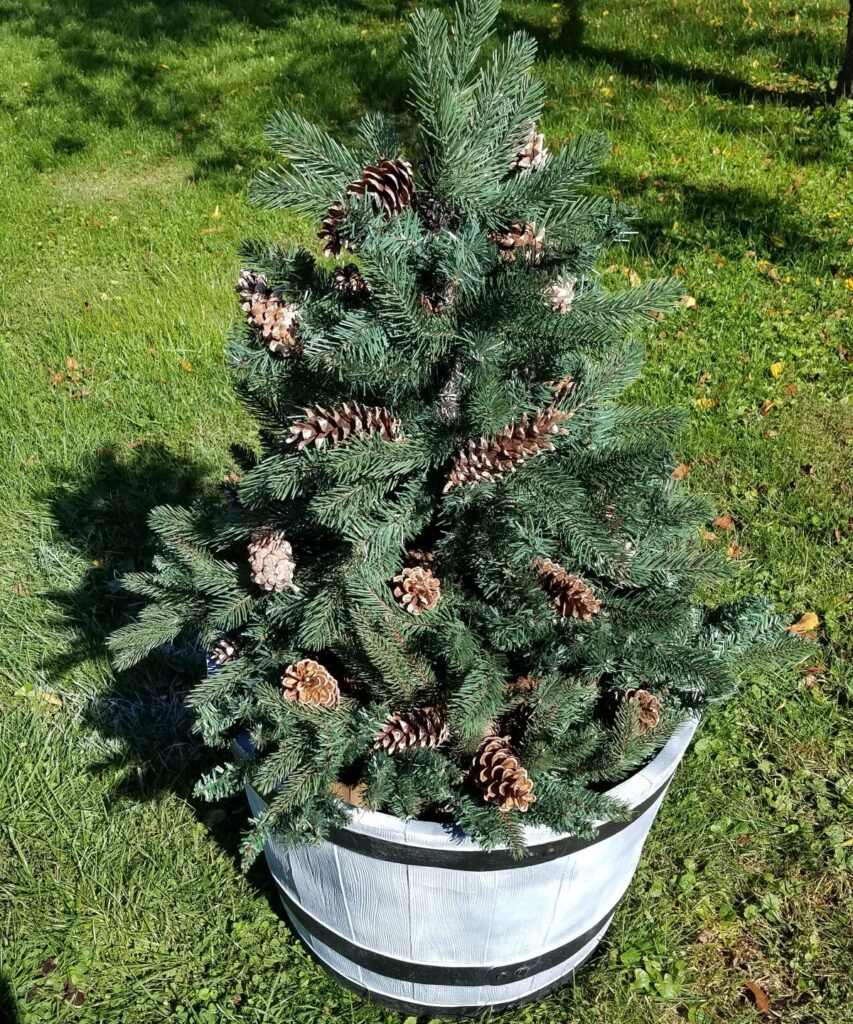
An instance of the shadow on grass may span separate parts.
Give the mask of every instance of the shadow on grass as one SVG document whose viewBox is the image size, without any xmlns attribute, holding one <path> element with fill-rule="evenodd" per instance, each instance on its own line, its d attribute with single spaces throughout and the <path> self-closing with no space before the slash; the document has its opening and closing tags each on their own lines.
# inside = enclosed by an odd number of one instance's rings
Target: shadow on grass
<svg viewBox="0 0 853 1024">
<path fill-rule="evenodd" d="M 22 1024 L 22 1019 L 17 1008 L 17 1002 L 15 998 L 11 984 L 7 980 L 5 975 L 0 971 L 0 1024 Z"/>
<path fill-rule="evenodd" d="M 627 77 L 658 83 L 662 81 L 693 85 L 723 99 L 747 102 L 773 102 L 794 107 L 804 107 L 823 100 L 827 93 L 811 91 L 780 90 L 769 87 L 764 88 L 727 73 L 700 67 L 659 54 L 642 55 L 628 50 L 590 44 L 586 39 L 586 25 L 581 15 L 583 3 L 564 4 L 558 28 L 547 30 L 527 17 L 504 17 L 502 28 L 508 31 L 525 30 L 538 39 L 541 58 L 568 58 L 589 65 L 604 65 Z M 806 66 L 831 67 L 835 57 L 822 41 L 808 35 L 797 35 L 792 32 L 774 35 L 771 43 L 772 55 L 783 67 L 801 75 Z M 726 40 L 725 51 L 732 56 L 755 52 L 767 45 L 766 35 L 742 30 Z M 711 26 L 697 20 L 692 26 L 694 37 L 699 44 L 712 51 L 719 49 L 720 43 Z"/>
<path fill-rule="evenodd" d="M 158 444 L 147 444 L 132 451 L 104 449 L 82 477 L 58 485 L 50 500 L 52 514 L 67 548 L 91 566 L 77 587 L 48 595 L 59 612 L 65 629 L 70 625 L 76 634 L 72 652 L 49 659 L 46 668 L 53 677 L 61 677 L 83 662 L 104 666 L 107 636 L 134 615 L 144 602 L 123 590 L 119 579 L 125 572 L 149 570 L 156 550 L 146 517 L 157 504 L 187 504 L 211 487 L 206 469 Z M 192 729 L 192 719 L 185 702 L 189 691 L 205 671 L 205 657 L 193 638 L 185 638 L 150 655 L 141 665 L 108 676 L 110 682 L 90 696 L 84 709 L 84 724 L 93 735 L 93 772 L 109 776 L 108 800 L 148 801 L 166 790 L 191 803 L 200 819 L 226 854 L 238 864 L 240 832 L 246 821 L 246 801 L 241 797 L 212 806 L 192 798 L 193 786 L 202 772 L 209 770 L 219 761 L 218 753 L 206 747 Z M 272 889 L 260 868 L 252 878 L 261 890 Z"/>
</svg>

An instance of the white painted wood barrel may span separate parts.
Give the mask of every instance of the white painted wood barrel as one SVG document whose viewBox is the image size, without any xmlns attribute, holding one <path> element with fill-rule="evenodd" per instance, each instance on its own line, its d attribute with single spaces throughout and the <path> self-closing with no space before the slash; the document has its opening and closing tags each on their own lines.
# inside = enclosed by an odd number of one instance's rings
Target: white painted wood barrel
<svg viewBox="0 0 853 1024">
<path fill-rule="evenodd" d="M 268 842 L 265 854 L 292 925 L 312 954 L 341 982 L 394 1009 L 414 1015 L 469 1016 L 488 1008 L 502 1010 L 539 998 L 566 981 L 595 950 L 635 872 L 645 840 L 671 780 L 699 722 L 694 719 L 681 727 L 646 767 L 609 791 L 633 809 L 629 822 L 602 824 L 595 838 L 586 841 L 539 827 L 526 829 L 527 857 L 514 861 L 506 849 L 485 850 L 470 840 L 436 823 L 404 820 L 352 807 L 350 823 L 321 844 L 289 850 Z M 249 786 L 248 797 L 254 815 L 264 810 L 264 800 Z"/>
</svg>

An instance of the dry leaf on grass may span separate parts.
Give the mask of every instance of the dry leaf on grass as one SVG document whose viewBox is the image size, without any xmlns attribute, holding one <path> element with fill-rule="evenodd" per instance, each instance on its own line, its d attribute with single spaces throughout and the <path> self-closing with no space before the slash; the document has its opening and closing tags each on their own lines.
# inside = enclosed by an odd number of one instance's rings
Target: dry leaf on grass
<svg viewBox="0 0 853 1024">
<path fill-rule="evenodd" d="M 769 367 L 769 372 L 774 379 L 779 379 L 784 371 L 786 365 L 784 361 L 780 360 L 772 363 Z"/>
<path fill-rule="evenodd" d="M 762 1013 L 767 1015 L 771 1015 L 771 1005 L 770 1000 L 766 993 L 758 984 L 752 981 L 746 981 L 745 987 L 751 995 L 757 1009 Z"/>
<path fill-rule="evenodd" d="M 723 514 L 716 518 L 713 522 L 714 527 L 728 531 L 733 530 L 735 525 L 732 517 L 727 514 Z"/>
<path fill-rule="evenodd" d="M 820 620 L 818 615 L 812 611 L 807 611 L 794 623 L 787 627 L 787 631 L 795 635 L 806 636 L 815 632 L 820 627 Z"/>
<path fill-rule="evenodd" d="M 679 462 L 672 471 L 670 475 L 671 479 L 676 480 L 680 480 L 686 478 L 690 472 L 692 467 L 690 463 Z"/>
</svg>

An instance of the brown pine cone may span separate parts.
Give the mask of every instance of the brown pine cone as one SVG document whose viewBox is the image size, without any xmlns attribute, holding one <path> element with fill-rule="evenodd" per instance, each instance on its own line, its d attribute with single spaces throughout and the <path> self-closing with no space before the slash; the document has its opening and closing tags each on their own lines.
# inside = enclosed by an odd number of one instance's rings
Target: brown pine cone
<svg viewBox="0 0 853 1024">
<path fill-rule="evenodd" d="M 562 314 L 570 312 L 574 304 L 577 282 L 577 278 L 572 275 L 568 275 L 553 282 L 546 290 L 545 295 L 553 311 Z"/>
<path fill-rule="evenodd" d="M 445 315 L 455 302 L 456 294 L 455 289 L 450 282 L 443 285 L 435 285 L 422 292 L 420 298 L 421 308 L 427 316 L 438 316 Z"/>
<path fill-rule="evenodd" d="M 558 380 L 546 381 L 545 386 L 550 387 L 553 391 L 553 395 L 551 403 L 552 406 L 557 406 L 571 393 L 577 389 L 577 383 L 571 376 L 567 376 Z"/>
<path fill-rule="evenodd" d="M 419 549 L 409 549 L 406 553 L 406 560 L 409 565 L 414 566 L 421 566 L 428 567 L 435 564 L 436 558 L 435 553 Z"/>
<path fill-rule="evenodd" d="M 545 590 L 550 595 L 552 606 L 558 610 L 562 618 L 580 618 L 588 622 L 600 610 L 601 604 L 595 597 L 594 591 L 577 577 L 570 574 L 561 566 L 550 559 L 537 558 L 533 561 L 532 566 Z"/>
<path fill-rule="evenodd" d="M 491 438 L 481 437 L 478 441 L 470 440 L 465 450 L 457 456 L 444 488 L 444 494 L 456 486 L 479 484 L 484 481 L 493 481 L 504 474 L 513 472 L 526 460 L 545 451 L 553 450 L 554 446 L 549 437 L 567 433 L 560 425 L 569 415 L 550 407 L 538 413 L 531 419 L 524 413 L 517 422 L 513 421 L 497 435 Z"/>
<path fill-rule="evenodd" d="M 346 187 L 346 195 L 368 195 L 373 199 L 377 208 L 387 219 L 410 204 L 414 190 L 414 175 L 412 166 L 405 158 L 384 159 L 375 165 L 365 167 L 361 178 Z M 346 202 L 338 200 L 331 204 L 324 219 L 318 236 L 324 243 L 324 254 L 337 257 L 343 248 L 354 249 L 355 242 L 342 236 L 342 222 L 346 213 Z"/>
<path fill-rule="evenodd" d="M 263 340 L 267 342 L 269 350 L 274 354 L 289 355 L 299 350 L 300 344 L 297 335 L 298 330 L 299 312 L 296 306 L 285 302 L 273 292 L 264 276 L 244 269 L 240 274 L 236 290 L 241 300 L 241 308 L 246 314 L 247 322 L 257 328 Z"/>
<path fill-rule="evenodd" d="M 643 735 L 650 730 L 656 728 L 660 721 L 661 715 L 661 703 L 659 697 L 645 689 L 633 689 L 625 692 L 625 699 L 632 702 L 636 706 L 638 715 L 638 735 Z"/>
<path fill-rule="evenodd" d="M 350 263 L 343 266 L 337 266 L 332 270 L 333 281 L 336 288 L 347 296 L 366 298 L 373 292 L 370 285 L 364 278 L 355 264 Z"/>
<path fill-rule="evenodd" d="M 317 662 L 310 659 L 304 659 L 287 667 L 281 678 L 280 682 L 284 696 L 288 700 L 324 707 L 338 707 L 340 700 L 340 691 L 338 683 L 328 670 Z"/>
<path fill-rule="evenodd" d="M 349 402 L 337 410 L 316 406 L 312 409 L 306 409 L 304 419 L 294 421 L 290 428 L 290 435 L 287 439 L 288 443 L 296 443 L 300 450 L 310 446 L 320 448 L 326 443 L 333 446 L 351 436 L 378 434 L 384 441 L 396 441 L 401 439 L 401 421 L 393 416 L 387 409 L 380 407 L 370 408 L 359 402 Z"/>
<path fill-rule="evenodd" d="M 536 132 L 535 126 L 533 127 L 516 155 L 511 169 L 516 173 L 524 173 L 538 169 L 543 166 L 549 155 L 544 139 L 544 135 Z"/>
<path fill-rule="evenodd" d="M 393 582 L 397 585 L 394 590 L 394 595 L 402 607 L 413 615 L 418 615 L 425 611 L 429 611 L 435 608 L 441 597 L 440 581 L 428 568 L 421 566 L 404 568 L 400 574 L 394 578 Z"/>
<path fill-rule="evenodd" d="M 536 799 L 533 789 L 533 784 L 526 770 L 513 750 L 509 736 L 488 736 L 481 743 L 473 759 L 474 778 L 482 790 L 485 801 L 497 803 L 498 808 L 505 813 L 514 809 L 524 813 Z"/>
<path fill-rule="evenodd" d="M 286 539 L 282 530 L 271 527 L 261 527 L 252 534 L 248 550 L 252 581 L 266 591 L 280 592 L 289 589 L 296 589 L 293 583 L 295 564 L 291 545 Z"/>
<path fill-rule="evenodd" d="M 543 247 L 544 229 L 536 230 L 535 223 L 515 221 L 510 223 L 503 229 L 491 231 L 489 237 L 498 247 L 500 260 L 506 262 L 514 262 L 520 254 L 534 264 L 540 260 Z"/>
<path fill-rule="evenodd" d="M 400 750 L 412 747 L 423 748 L 434 748 L 443 744 L 449 737 L 449 730 L 443 709 L 431 706 L 390 714 L 374 737 L 373 747 L 377 750 L 382 748 L 391 756 Z"/>
<path fill-rule="evenodd" d="M 242 643 L 236 638 L 223 637 L 210 649 L 209 656 L 209 660 L 220 667 L 239 655 L 242 648 Z"/>
<path fill-rule="evenodd" d="M 354 250 L 354 244 L 342 235 L 342 222 L 346 213 L 345 203 L 339 200 L 331 204 L 321 224 L 322 225 L 316 236 L 324 243 L 323 250 L 324 255 L 337 258 L 343 249 Z"/>
<path fill-rule="evenodd" d="M 514 695 L 531 691 L 539 687 L 542 683 L 542 679 L 528 675 L 524 675 L 510 682 L 508 688 L 510 694 Z"/>
</svg>

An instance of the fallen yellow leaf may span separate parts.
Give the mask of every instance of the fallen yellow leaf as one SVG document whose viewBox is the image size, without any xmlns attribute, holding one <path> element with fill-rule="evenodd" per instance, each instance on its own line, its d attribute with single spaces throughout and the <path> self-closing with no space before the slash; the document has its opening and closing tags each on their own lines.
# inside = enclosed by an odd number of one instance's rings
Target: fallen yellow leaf
<svg viewBox="0 0 853 1024">
<path fill-rule="evenodd" d="M 707 397 L 694 399 L 694 405 L 698 408 L 707 411 L 714 409 L 717 405 L 717 401 L 715 399 Z"/>
<path fill-rule="evenodd" d="M 776 407 L 776 403 L 773 399 L 767 398 L 761 403 L 760 410 L 761 415 L 765 416 L 769 414 L 772 409 Z"/>
<path fill-rule="evenodd" d="M 193 372 L 193 366 L 189 359 L 185 358 L 181 360 L 181 365 L 184 370 L 189 373 Z"/>
<path fill-rule="evenodd" d="M 696 298 L 688 294 L 684 294 L 678 301 L 678 305 L 684 308 L 691 309 L 696 308 L 697 304 Z"/>
<path fill-rule="evenodd" d="M 797 635 L 804 635 L 813 632 L 818 629 L 820 622 L 819 616 L 811 610 L 803 614 L 796 622 L 787 627 L 787 632 Z"/>
<path fill-rule="evenodd" d="M 786 365 L 784 361 L 780 360 L 772 363 L 769 368 L 770 373 L 774 379 L 778 379 L 784 371 Z"/>
</svg>

